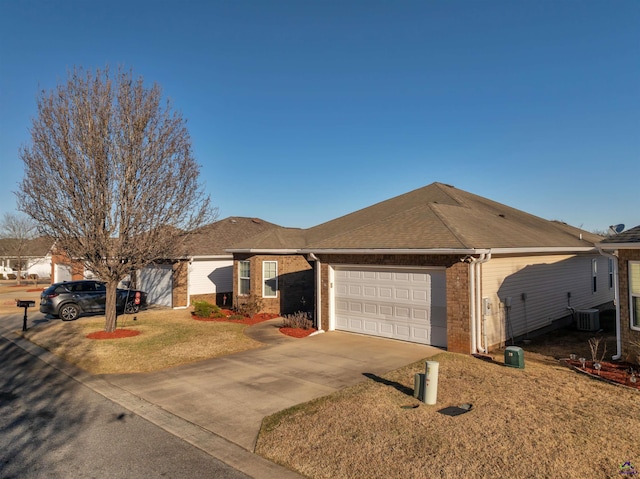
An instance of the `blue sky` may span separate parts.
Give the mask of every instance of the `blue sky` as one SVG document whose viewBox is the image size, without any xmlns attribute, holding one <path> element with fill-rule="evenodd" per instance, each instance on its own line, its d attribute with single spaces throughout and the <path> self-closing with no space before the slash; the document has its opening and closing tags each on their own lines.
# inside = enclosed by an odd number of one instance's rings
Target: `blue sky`
<svg viewBox="0 0 640 479">
<path fill-rule="evenodd" d="M 0 158 L 1 164 L 0 213 L 16 211 L 14 194 L 24 170 L 17 149 L 29 141 L 30 120 L 36 113 L 35 98 L 39 88 L 50 89 L 66 79 L 67 71 L 75 66 L 91 69 L 122 65 L 150 83 L 157 82 L 187 120 L 197 161 L 202 165 L 202 180 L 221 216 L 254 216 L 285 226 L 310 227 L 436 181 L 440 181 L 548 219 L 557 219 L 588 230 L 605 230 L 610 224 L 640 225 L 640 0 L 582 0 L 312 1 L 308 0 L 210 1 L 30 1 L 0 0 Z"/>
</svg>

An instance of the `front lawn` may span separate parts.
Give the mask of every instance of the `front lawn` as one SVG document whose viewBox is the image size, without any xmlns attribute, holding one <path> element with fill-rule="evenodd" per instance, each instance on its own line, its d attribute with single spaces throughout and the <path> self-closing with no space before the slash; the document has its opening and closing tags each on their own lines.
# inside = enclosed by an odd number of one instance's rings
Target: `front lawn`
<svg viewBox="0 0 640 479">
<path fill-rule="evenodd" d="M 118 326 L 141 331 L 140 335 L 128 338 L 101 340 L 88 339 L 86 335 L 104 328 L 104 316 L 82 317 L 72 323 L 55 320 L 32 327 L 25 333 L 19 332 L 27 339 L 93 374 L 106 374 L 148 372 L 260 347 L 261 344 L 245 336 L 243 332 L 247 325 L 240 322 L 209 322 L 193 320 L 189 310 L 150 310 L 137 313 L 135 322 L 132 315 L 118 316 Z"/>
<path fill-rule="evenodd" d="M 256 448 L 256 453 L 312 478 L 494 478 L 498 477 L 529 478 L 590 478 L 621 477 L 621 465 L 628 461 L 640 474 L 640 394 L 635 391 L 593 380 L 560 365 L 555 357 L 527 351 L 524 370 L 504 367 L 500 355 L 496 353 L 494 362 L 488 362 L 466 355 L 442 353 L 432 358 L 440 363 L 438 401 L 435 407 L 420 403 L 412 397 L 414 374 L 424 371 L 424 362 L 415 363 L 379 378 L 375 377 L 326 397 L 288 409 L 265 419 Z M 437 411 L 449 406 L 457 406 L 464 403 L 472 404 L 472 410 L 459 416 L 448 416 Z M 413 404 L 420 404 L 415 410 L 402 408 Z"/>
</svg>

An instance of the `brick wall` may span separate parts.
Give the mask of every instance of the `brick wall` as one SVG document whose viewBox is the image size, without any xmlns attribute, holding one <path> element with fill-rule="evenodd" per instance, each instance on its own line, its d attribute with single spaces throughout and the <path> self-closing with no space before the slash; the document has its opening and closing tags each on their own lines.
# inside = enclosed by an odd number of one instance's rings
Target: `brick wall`
<svg viewBox="0 0 640 479">
<path fill-rule="evenodd" d="M 419 255 L 317 255 L 322 263 L 321 272 L 321 325 L 326 331 L 329 327 L 329 265 L 380 265 L 414 267 L 446 267 L 447 296 L 447 339 L 449 351 L 469 354 L 471 350 L 470 331 L 469 265 L 461 262 L 459 256 Z"/>
<path fill-rule="evenodd" d="M 173 264 L 173 273 L 172 279 L 173 283 L 172 296 L 172 303 L 173 307 L 186 307 L 188 304 L 188 263 L 185 261 L 178 261 Z"/>
<path fill-rule="evenodd" d="M 250 293 L 261 300 L 263 312 L 282 314 L 289 314 L 302 310 L 313 308 L 314 288 L 313 268 L 303 255 L 268 255 L 234 254 L 233 281 L 233 304 L 235 305 L 243 299 L 238 297 L 238 262 L 244 260 L 250 261 Z M 263 270 L 262 265 L 263 261 L 277 261 L 278 274 L 277 297 L 273 298 L 262 298 Z"/>
<path fill-rule="evenodd" d="M 629 300 L 629 288 L 628 261 L 640 261 L 640 249 L 635 250 L 619 250 L 619 274 L 620 306 L 621 338 L 623 359 L 627 359 L 632 362 L 636 362 L 633 356 L 634 349 L 630 343 L 630 341 L 640 342 L 640 331 L 631 329 L 630 324 L 630 320 L 631 316 Z"/>
</svg>

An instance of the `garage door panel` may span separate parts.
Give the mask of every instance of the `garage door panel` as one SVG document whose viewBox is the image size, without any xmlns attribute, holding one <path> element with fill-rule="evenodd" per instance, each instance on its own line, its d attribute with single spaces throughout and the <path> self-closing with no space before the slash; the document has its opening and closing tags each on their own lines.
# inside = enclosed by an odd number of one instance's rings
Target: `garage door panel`
<svg viewBox="0 0 640 479">
<path fill-rule="evenodd" d="M 444 269 L 404 270 L 365 268 L 344 269 L 337 267 L 334 272 L 335 286 L 334 290 L 335 324 L 337 329 L 446 347 L 446 302 L 445 273 Z"/>
</svg>

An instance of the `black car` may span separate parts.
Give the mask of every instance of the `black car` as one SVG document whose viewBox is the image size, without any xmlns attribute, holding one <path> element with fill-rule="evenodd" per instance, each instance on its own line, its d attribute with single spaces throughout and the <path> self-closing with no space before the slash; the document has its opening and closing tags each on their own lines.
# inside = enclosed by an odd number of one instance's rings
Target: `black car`
<svg viewBox="0 0 640 479">
<path fill-rule="evenodd" d="M 76 320 L 81 314 L 105 313 L 106 293 L 106 286 L 104 282 L 93 280 L 81 280 L 57 283 L 53 284 L 41 293 L 40 312 L 60 317 L 64 321 Z M 116 309 L 118 313 L 135 313 L 147 306 L 147 293 L 140 291 L 117 288 Z"/>
</svg>

